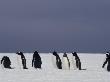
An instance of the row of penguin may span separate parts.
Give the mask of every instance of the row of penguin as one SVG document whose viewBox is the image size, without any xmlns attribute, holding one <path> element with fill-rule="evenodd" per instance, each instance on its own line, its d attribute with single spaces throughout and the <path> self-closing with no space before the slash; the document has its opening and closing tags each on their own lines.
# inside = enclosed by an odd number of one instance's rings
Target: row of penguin
<svg viewBox="0 0 110 82">
<path fill-rule="evenodd" d="M 57 68 L 58 69 L 63 69 L 61 68 L 65 67 L 65 69 L 70 69 L 70 62 L 68 57 L 66 53 L 64 53 L 62 62 L 57 52 L 55 51 L 51 54 L 53 54 L 55 61 L 55 65 Z M 36 50 L 33 55 L 32 63 L 32 67 L 36 68 L 37 70 L 37 68 L 40 69 L 41 69 L 42 61 L 40 56 L 38 52 Z M 7 56 L 3 56 L 1 60 L 1 64 L 2 64 L 4 68 L 10 69 L 14 69 L 11 67 L 11 62 L 9 57 Z M 81 66 L 81 62 L 79 57 L 76 52 L 73 52 L 72 54 L 75 58 L 75 67 L 80 70 L 85 70 L 87 69 L 82 69 Z M 17 52 L 16 54 L 19 56 L 22 64 L 23 69 L 28 69 L 26 65 L 26 59 L 23 53 L 24 52 Z M 103 69 L 107 63 L 107 71 L 110 71 L 110 54 L 108 51 L 106 54 L 106 59 L 103 64 L 102 67 Z M 63 61 L 65 64 L 62 64 Z"/>
</svg>

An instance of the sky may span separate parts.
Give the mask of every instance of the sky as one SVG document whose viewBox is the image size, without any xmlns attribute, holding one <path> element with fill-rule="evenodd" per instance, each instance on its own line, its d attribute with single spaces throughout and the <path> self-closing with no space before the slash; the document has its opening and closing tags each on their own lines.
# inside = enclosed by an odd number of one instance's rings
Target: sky
<svg viewBox="0 0 110 82">
<path fill-rule="evenodd" d="M 75 51 L 80 52 L 97 53 L 109 51 L 110 49 L 110 0 L 0 0 L 0 52 L 14 52 L 18 51 L 29 52 L 35 52 L 33 51 L 37 50 L 40 52 L 52 52 L 55 50 L 59 52 L 71 52 Z"/>
</svg>

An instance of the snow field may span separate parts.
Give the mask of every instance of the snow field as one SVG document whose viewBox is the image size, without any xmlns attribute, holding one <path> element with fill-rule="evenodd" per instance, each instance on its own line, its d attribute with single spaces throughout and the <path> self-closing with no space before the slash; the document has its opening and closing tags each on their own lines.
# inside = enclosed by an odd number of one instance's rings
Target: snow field
<svg viewBox="0 0 110 82">
<path fill-rule="evenodd" d="M 17 61 L 17 55 L 14 53 L 0 53 L 0 60 L 4 55 L 9 57 L 12 63 L 12 65 L 11 66 L 15 68 L 13 69 L 4 69 L 0 64 L 0 82 L 109 82 L 110 80 L 110 73 L 106 71 L 106 67 L 103 69 L 101 68 L 105 58 L 106 57 L 105 54 L 98 54 L 82 53 L 78 53 L 79 56 L 82 63 L 82 68 L 86 68 L 88 70 L 74 70 L 72 64 L 72 54 L 67 53 L 70 60 L 70 64 L 71 66 L 70 70 L 61 70 L 54 68 L 52 61 L 52 54 L 50 53 L 39 53 L 42 59 L 42 70 L 38 69 L 35 69 L 31 67 L 32 59 L 32 53 L 24 53 L 25 56 L 27 60 L 27 67 L 30 69 L 24 70 L 25 69 L 20 69 L 18 64 Z M 62 60 L 62 53 L 60 53 L 60 57 Z"/>
</svg>

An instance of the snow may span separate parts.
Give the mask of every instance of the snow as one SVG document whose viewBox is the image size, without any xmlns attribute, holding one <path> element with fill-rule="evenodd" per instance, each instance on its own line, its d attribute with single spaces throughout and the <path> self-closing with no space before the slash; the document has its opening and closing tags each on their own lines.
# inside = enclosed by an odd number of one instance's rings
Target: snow
<svg viewBox="0 0 110 82">
<path fill-rule="evenodd" d="M 108 71 L 107 73 L 106 66 L 103 70 L 102 65 L 106 56 L 104 55 L 106 54 L 100 54 L 102 53 L 97 54 L 87 53 L 78 53 L 79 56 L 82 63 L 82 68 L 86 68 L 88 70 L 74 70 L 72 64 L 72 54 L 68 53 L 68 56 L 70 60 L 70 66 L 71 64 L 70 70 L 61 70 L 54 68 L 52 61 L 52 54 L 50 53 L 40 53 L 40 55 L 42 59 L 43 64 L 42 65 L 42 69 L 35 69 L 31 67 L 32 59 L 32 53 L 24 53 L 25 56 L 27 60 L 27 67 L 30 69 L 23 69 L 19 68 L 19 66 L 17 62 L 17 55 L 14 53 L 0 53 L 0 61 L 3 56 L 8 56 L 10 59 L 12 63 L 12 65 L 11 66 L 15 68 L 13 69 L 5 69 L 1 64 L 0 67 L 0 82 L 110 82 L 110 74 Z M 60 54 L 61 60 L 63 55 L 61 52 Z"/>
</svg>

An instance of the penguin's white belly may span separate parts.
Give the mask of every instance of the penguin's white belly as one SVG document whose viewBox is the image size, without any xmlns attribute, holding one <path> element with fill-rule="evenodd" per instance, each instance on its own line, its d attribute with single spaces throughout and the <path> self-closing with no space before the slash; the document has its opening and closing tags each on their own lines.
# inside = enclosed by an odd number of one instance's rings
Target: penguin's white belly
<svg viewBox="0 0 110 82">
<path fill-rule="evenodd" d="M 2 64 L 0 63 L 0 69 L 3 69 L 4 67 L 3 63 L 4 61 L 3 59 Z M 1 62 L 1 61 L 3 57 L 2 55 L 0 58 L 0 62 Z"/>
<path fill-rule="evenodd" d="M 21 56 L 18 55 L 17 57 L 18 67 L 20 69 L 22 69 L 23 68 L 22 63 Z"/>
<path fill-rule="evenodd" d="M 75 57 L 72 57 L 72 67 L 75 71 L 77 69 L 76 64 L 76 62 Z"/>
<path fill-rule="evenodd" d="M 1 69 L 5 68 L 4 67 L 3 62 L 5 61 L 3 60 L 1 65 L 0 68 Z"/>
<path fill-rule="evenodd" d="M 57 69 L 56 61 L 56 57 L 54 56 L 52 56 L 52 63 L 55 69 L 56 68 Z"/>
<path fill-rule="evenodd" d="M 66 57 L 63 57 L 62 61 L 63 59 L 62 65 L 62 69 L 69 70 L 69 63 Z"/>
</svg>

